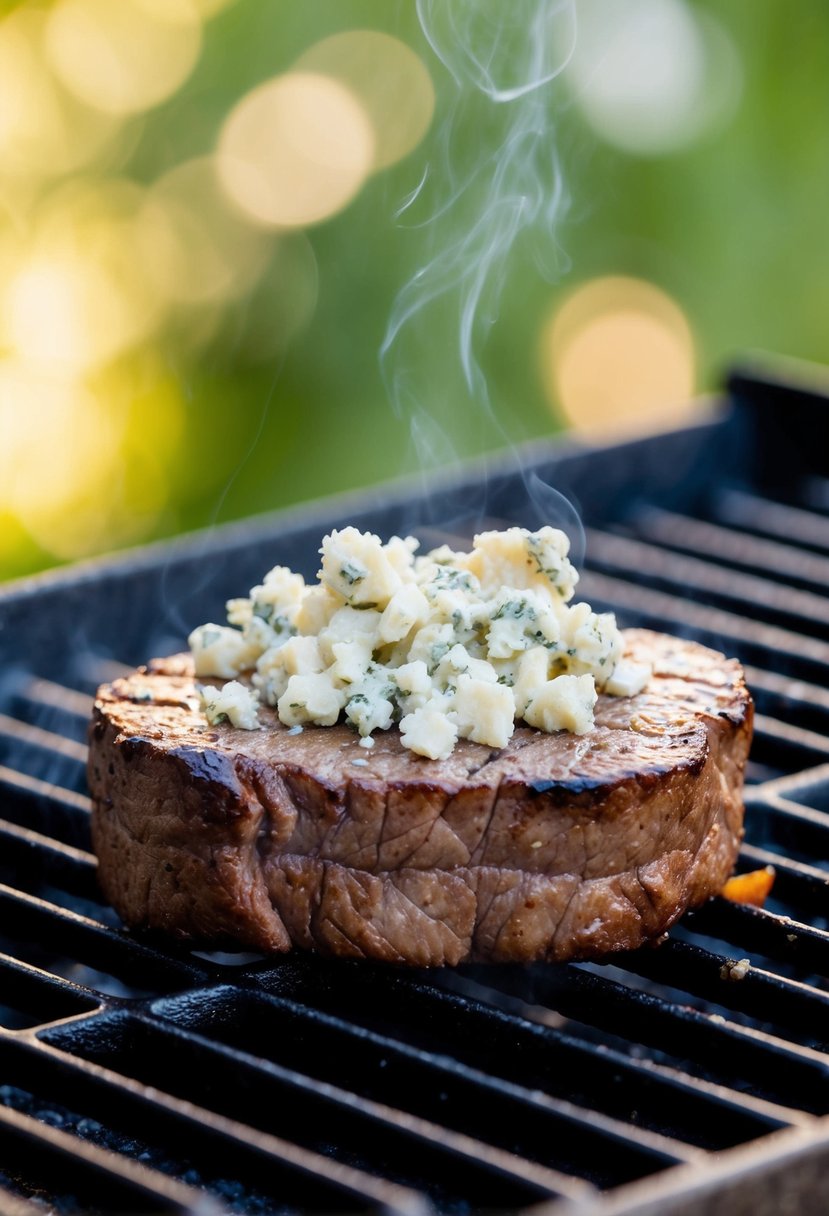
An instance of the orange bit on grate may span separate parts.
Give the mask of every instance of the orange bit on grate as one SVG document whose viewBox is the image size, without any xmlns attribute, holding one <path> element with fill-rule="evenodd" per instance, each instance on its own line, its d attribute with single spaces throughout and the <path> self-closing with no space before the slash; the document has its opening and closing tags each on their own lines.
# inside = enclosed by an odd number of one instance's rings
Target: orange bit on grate
<svg viewBox="0 0 829 1216">
<path fill-rule="evenodd" d="M 759 907 L 763 906 L 772 888 L 775 878 L 775 870 L 771 865 L 766 867 L 733 877 L 727 881 L 721 893 L 722 897 L 734 903 L 745 904 Z"/>
</svg>

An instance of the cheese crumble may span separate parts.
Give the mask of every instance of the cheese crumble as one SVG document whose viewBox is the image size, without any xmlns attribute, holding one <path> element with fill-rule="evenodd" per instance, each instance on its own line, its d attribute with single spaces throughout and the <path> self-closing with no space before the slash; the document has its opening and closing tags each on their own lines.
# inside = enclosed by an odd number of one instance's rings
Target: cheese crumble
<svg viewBox="0 0 829 1216">
<path fill-rule="evenodd" d="M 227 602 L 227 625 L 203 624 L 189 638 L 197 677 L 232 679 L 220 689 L 200 688 L 202 707 L 210 723 L 225 721 L 246 729 L 256 729 L 258 702 L 274 707 L 281 722 L 296 732 L 305 724 L 330 725 L 343 720 L 358 732 L 367 747 L 374 732 L 398 723 L 403 743 L 410 751 L 434 759 L 447 759 L 460 737 L 498 749 L 507 745 L 518 719 L 543 731 L 568 730 L 582 735 L 592 728 L 597 691 L 628 697 L 642 690 L 651 674 L 649 667 L 621 658 L 622 642 L 613 614 L 597 614 L 585 603 L 570 604 L 578 579 L 565 533 L 548 526 L 533 532 L 518 527 L 477 534 L 470 553 L 456 552 L 445 546 L 420 556 L 416 539 L 394 537 L 385 544 L 376 536 L 348 526 L 323 538 L 317 585 L 283 567 L 275 567 L 248 596 Z M 231 678 L 250 671 L 251 689 Z"/>
<path fill-rule="evenodd" d="M 199 686 L 198 690 L 202 708 L 210 724 L 214 725 L 228 722 L 234 726 L 245 729 L 256 729 L 259 725 L 257 715 L 258 696 L 240 682 L 233 680 L 224 685 L 221 689 Z"/>
</svg>

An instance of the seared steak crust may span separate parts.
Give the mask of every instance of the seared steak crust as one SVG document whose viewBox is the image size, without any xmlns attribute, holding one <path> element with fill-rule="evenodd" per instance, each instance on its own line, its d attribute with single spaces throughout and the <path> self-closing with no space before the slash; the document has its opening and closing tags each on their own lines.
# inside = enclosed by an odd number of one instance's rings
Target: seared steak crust
<svg viewBox="0 0 829 1216">
<path fill-rule="evenodd" d="M 206 724 L 198 709 L 189 657 L 162 660 L 99 690 L 90 736 L 89 778 L 93 801 L 93 839 L 103 891 L 129 926 L 158 928 L 193 940 L 281 952 L 295 945 L 332 954 L 429 966 L 466 960 L 519 961 L 587 958 L 657 938 L 686 910 L 720 890 L 732 870 L 742 832 L 741 787 L 751 734 L 752 705 L 738 664 L 696 644 L 640 630 L 625 634 L 628 654 L 652 662 L 655 674 L 644 692 L 632 698 L 599 697 L 593 731 L 583 736 L 520 728 L 500 752 L 463 739 L 447 761 L 430 761 L 403 749 L 397 729 L 379 733 L 371 751 L 345 726 L 289 732 L 268 709 L 259 714 L 267 729 L 256 732 Z"/>
</svg>

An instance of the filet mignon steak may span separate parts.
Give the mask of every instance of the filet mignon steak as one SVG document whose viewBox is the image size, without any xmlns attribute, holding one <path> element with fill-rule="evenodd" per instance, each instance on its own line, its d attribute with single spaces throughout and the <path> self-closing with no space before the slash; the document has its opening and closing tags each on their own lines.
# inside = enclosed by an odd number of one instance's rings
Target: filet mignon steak
<svg viewBox="0 0 829 1216">
<path fill-rule="evenodd" d="M 518 727 L 507 747 L 497 751 L 462 739 L 448 760 L 428 760 L 403 749 L 397 729 L 379 733 L 370 751 L 346 725 L 289 731 L 266 709 L 260 732 L 207 725 L 199 709 L 189 655 L 166 659 L 99 689 L 90 736 L 89 780 L 93 801 L 93 836 L 103 891 L 129 926 L 159 929 L 191 940 L 278 952 L 297 946 L 330 954 L 428 966 L 473 960 L 498 962 L 587 958 L 638 946 L 663 934 L 683 912 L 721 890 L 733 867 L 742 833 L 741 784 L 751 736 L 752 704 L 738 664 L 695 643 L 644 631 L 625 633 L 627 653 L 654 666 L 646 690 L 631 698 L 599 696 L 593 730 L 582 736 Z"/>
</svg>

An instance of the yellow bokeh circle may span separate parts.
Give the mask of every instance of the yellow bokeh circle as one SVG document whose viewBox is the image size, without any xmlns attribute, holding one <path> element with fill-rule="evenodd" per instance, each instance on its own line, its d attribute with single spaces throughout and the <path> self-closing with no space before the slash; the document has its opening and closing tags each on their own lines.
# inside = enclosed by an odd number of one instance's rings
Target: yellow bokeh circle
<svg viewBox="0 0 829 1216">
<path fill-rule="evenodd" d="M 180 164 L 164 175 L 151 188 L 141 215 L 139 242 L 151 279 L 165 298 L 176 303 L 199 305 L 236 298 L 250 290 L 262 273 L 270 252 L 270 236 L 246 222 L 221 189 L 214 160 L 209 157 L 200 157 Z"/>
<path fill-rule="evenodd" d="M 0 360 L 0 515 L 28 534 L 43 549 L 64 560 L 85 556 L 116 544 L 128 544 L 144 537 L 156 526 L 170 492 L 170 468 L 177 460 L 183 408 L 178 391 L 167 376 L 139 365 L 112 370 L 102 378 L 87 381 L 13 359 Z"/>
<path fill-rule="evenodd" d="M 46 51 L 52 67 L 66 88 L 89 106 L 110 114 L 125 115 L 141 112 L 161 103 L 173 94 L 193 70 L 201 49 L 202 25 L 199 12 L 191 0 L 58 0 L 50 14 L 46 32 Z"/>
<path fill-rule="evenodd" d="M 346 85 L 364 106 L 373 126 L 375 143 L 374 168 L 381 169 L 402 159 L 419 144 L 431 124 L 435 106 L 434 87 L 427 68 L 417 54 L 401 40 L 383 32 L 371 30 L 354 30 L 333 35 L 315 44 L 295 62 L 295 70 L 326 75 Z"/>
<path fill-rule="evenodd" d="M 694 344 L 690 326 L 681 309 L 665 292 L 645 281 L 621 276 L 594 279 L 575 289 L 552 315 L 542 330 L 540 351 L 543 378 L 550 403 L 560 405 L 573 428 L 594 438 L 676 424 L 689 416 L 694 385 Z"/>
<path fill-rule="evenodd" d="M 22 9 L 0 21 L 0 177 L 5 181 L 24 178 L 37 182 L 71 171 L 88 162 L 103 150 L 117 128 L 113 117 L 87 107 L 66 91 L 50 70 L 43 53 L 43 40 L 46 17 L 42 12 Z"/>
<path fill-rule="evenodd" d="M 118 181 L 73 183 L 54 193 L 30 218 L 32 232 L 28 242 L 19 241 L 6 263 L 0 284 L 0 343 L 29 364 L 78 372 L 107 363 L 153 334 L 161 318 L 160 303 L 140 258 L 136 257 L 135 225 L 144 192 L 131 182 Z"/>
<path fill-rule="evenodd" d="M 244 213 L 257 223 L 277 227 L 300 227 L 320 222 L 341 210 L 355 196 L 372 168 L 374 156 L 374 138 L 371 124 L 363 106 L 345 86 L 325 76 L 309 73 L 290 73 L 266 82 L 243 97 L 229 116 L 220 135 L 218 157 L 220 179 L 229 196 Z"/>
</svg>

